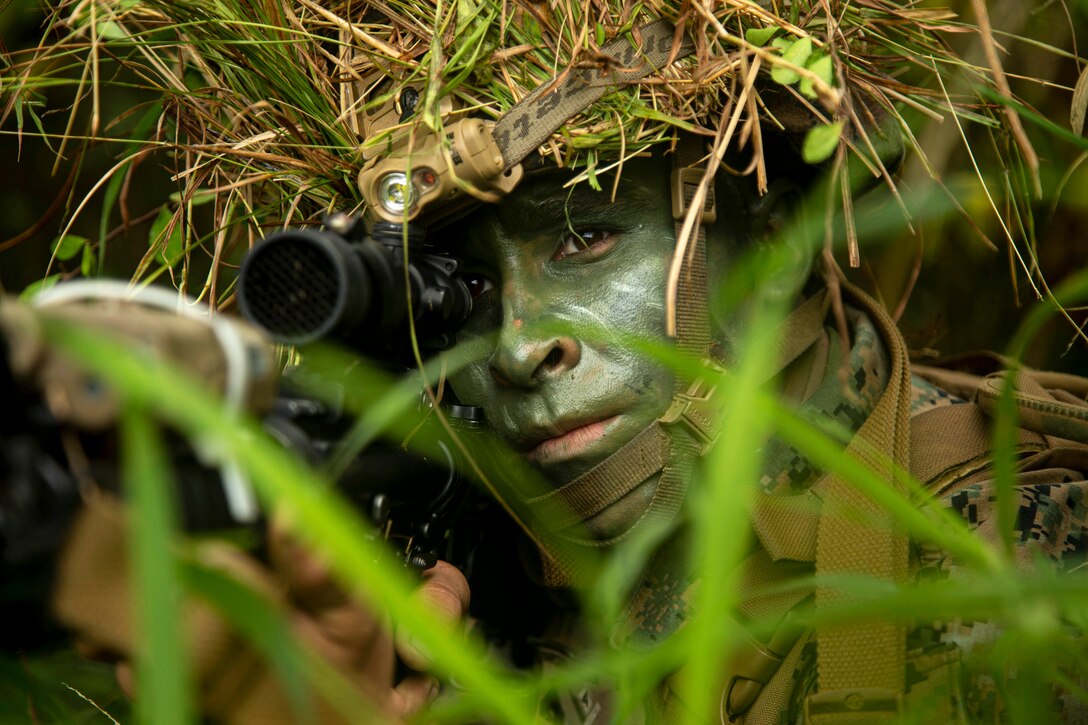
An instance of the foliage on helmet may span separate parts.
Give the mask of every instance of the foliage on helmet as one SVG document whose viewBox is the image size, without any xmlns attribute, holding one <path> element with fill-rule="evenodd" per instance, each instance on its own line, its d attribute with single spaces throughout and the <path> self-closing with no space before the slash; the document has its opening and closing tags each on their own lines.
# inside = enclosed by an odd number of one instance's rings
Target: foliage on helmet
<svg viewBox="0 0 1088 725">
<path fill-rule="evenodd" d="M 113 173 L 119 176 L 150 151 L 161 148 L 173 154 L 182 190 L 164 226 L 171 230 L 184 222 L 187 206 L 214 200 L 220 227 L 186 243 L 221 246 L 227 237 L 252 243 L 268 226 L 314 219 L 327 211 L 357 209 L 360 201 L 353 175 L 394 129 L 371 126 L 372 116 L 398 103 L 400 87 L 422 87 L 420 111 L 403 123 L 425 123 L 437 130 L 454 111 L 498 118 L 532 90 L 581 67 L 608 68 L 619 62 L 600 50 L 613 37 L 638 38 L 638 27 L 666 17 L 693 37 L 697 50 L 633 85 L 619 87 L 563 125 L 539 151 L 560 166 L 580 168 L 592 184 L 597 173 L 650 148 L 668 148 L 681 130 L 713 138 L 725 129 L 763 185 L 763 129 L 792 133 L 808 162 L 858 158 L 878 176 L 883 174 L 879 137 L 898 127 L 912 147 L 912 133 L 898 111 L 907 106 L 933 116 L 954 113 L 967 120 L 999 126 L 998 115 L 978 99 L 954 98 L 945 90 L 965 87 L 948 79 L 963 75 L 974 86 L 991 86 L 990 74 L 961 60 L 946 41 L 948 35 L 978 30 L 949 12 L 899 0 L 779 0 L 534 2 L 530 0 L 388 0 L 371 2 L 240 0 L 87 0 L 60 5 L 51 21 L 57 35 L 26 58 L 15 59 L 6 113 L 37 118 L 50 85 L 75 84 L 74 115 L 91 100 L 90 137 L 112 137 L 130 143 Z M 126 121 L 104 126 L 96 114 L 101 87 L 115 77 L 143 88 L 154 121 L 142 139 Z M 83 68 L 76 81 L 72 65 Z"/>
</svg>

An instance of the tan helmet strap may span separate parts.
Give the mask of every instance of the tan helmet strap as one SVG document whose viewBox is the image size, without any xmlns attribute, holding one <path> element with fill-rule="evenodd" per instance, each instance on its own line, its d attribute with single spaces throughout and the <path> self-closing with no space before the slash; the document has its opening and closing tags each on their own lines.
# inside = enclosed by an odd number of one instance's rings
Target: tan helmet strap
<svg viewBox="0 0 1088 725">
<path fill-rule="evenodd" d="M 653 423 L 614 453 L 583 475 L 559 488 L 526 500 L 527 505 L 536 519 L 543 522 L 547 529 L 557 531 L 574 526 L 607 508 L 664 467 L 668 459 L 669 445 L 668 437 L 660 425 Z"/>
<path fill-rule="evenodd" d="M 713 222 L 716 217 L 714 186 L 711 181 L 706 194 L 702 213 L 696 220 L 688 250 L 680 274 L 676 302 L 677 346 L 680 351 L 697 358 L 709 357 L 711 340 L 708 310 L 708 293 L 705 224 Z M 679 136 L 673 158 L 673 168 L 671 176 L 672 208 L 676 239 L 680 238 L 685 219 L 693 199 L 705 173 L 705 153 L 702 144 L 697 137 L 686 134 Z M 687 386 L 682 381 L 678 381 L 677 393 Z"/>
<path fill-rule="evenodd" d="M 699 410 L 701 403 L 713 407 L 717 404 L 713 383 L 708 387 L 704 380 L 687 381 L 678 375 L 673 403 L 661 420 L 669 439 L 668 458 L 649 506 L 633 527 L 608 543 L 615 543 L 641 527 L 665 527 L 671 525 L 681 509 L 695 464 L 716 437 L 716 413 Z M 706 257 L 706 240 L 704 224 L 714 221 L 715 203 L 712 182 L 705 198 L 703 210 L 692 231 L 692 243 L 680 271 L 677 299 L 677 348 L 688 356 L 704 360 L 709 359 L 711 340 L 708 307 L 709 296 Z M 679 240 L 685 217 L 705 173 L 703 144 L 697 137 L 684 134 L 679 137 L 673 157 L 672 189 L 675 236 Z M 680 413 L 670 420 L 675 411 Z"/>
<path fill-rule="evenodd" d="M 717 413 L 713 412 L 718 402 L 713 383 L 708 387 L 702 379 L 687 381 L 678 376 L 672 405 L 660 421 L 670 437 L 669 456 L 650 504 L 634 527 L 617 539 L 627 536 L 636 528 L 645 526 L 666 527 L 674 521 L 681 508 L 697 459 L 708 450 L 716 436 Z M 713 222 L 716 216 L 712 179 L 704 200 L 702 212 L 696 219 L 688 252 L 681 268 L 676 302 L 677 348 L 687 355 L 704 360 L 710 359 L 711 339 L 708 306 L 709 294 L 707 272 L 705 223 Z M 679 137 L 673 157 L 672 186 L 673 212 L 676 240 L 680 238 L 685 218 L 706 172 L 704 162 L 707 156 L 702 142 L 697 137 L 684 134 Z"/>
</svg>

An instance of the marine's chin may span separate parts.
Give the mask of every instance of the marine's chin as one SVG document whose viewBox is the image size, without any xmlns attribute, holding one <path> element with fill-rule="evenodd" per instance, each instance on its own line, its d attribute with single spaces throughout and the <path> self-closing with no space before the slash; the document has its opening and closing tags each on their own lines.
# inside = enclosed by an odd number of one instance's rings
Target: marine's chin
<svg viewBox="0 0 1088 725">
<path fill-rule="evenodd" d="M 599 513 L 585 521 L 583 525 L 586 537 L 596 541 L 607 541 L 624 533 L 637 523 L 649 507 L 657 488 L 660 477 L 658 473 L 645 480 L 620 499 Z"/>
</svg>

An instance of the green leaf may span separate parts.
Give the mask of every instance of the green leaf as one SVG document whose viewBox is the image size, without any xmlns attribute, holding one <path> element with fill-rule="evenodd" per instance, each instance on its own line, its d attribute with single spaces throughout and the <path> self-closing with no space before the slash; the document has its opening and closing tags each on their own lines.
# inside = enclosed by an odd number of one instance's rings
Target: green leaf
<svg viewBox="0 0 1088 725">
<path fill-rule="evenodd" d="M 833 65 L 831 55 L 820 54 L 811 58 L 806 67 L 827 84 L 832 86 L 833 80 Z M 801 79 L 799 87 L 800 91 L 806 96 L 810 98 L 816 98 L 817 94 L 814 87 L 815 83 L 812 78 L 806 77 Z"/>
<path fill-rule="evenodd" d="M 804 66 L 812 52 L 812 40 L 808 37 L 804 37 L 791 42 L 783 51 L 783 60 L 798 66 Z M 777 82 L 784 85 L 790 85 L 800 80 L 800 75 L 792 70 L 775 65 L 771 70 L 772 78 Z M 782 47 L 777 44 L 776 47 Z"/>
<path fill-rule="evenodd" d="M 65 235 L 54 240 L 51 245 L 51 249 L 54 253 L 57 259 L 64 261 L 68 261 L 80 253 L 83 248 L 87 245 L 87 238 L 75 235 Z"/>
<path fill-rule="evenodd" d="M 167 237 L 167 231 L 175 215 L 168 206 L 164 206 L 161 210 L 152 224 L 149 234 L 149 246 L 159 250 L 158 255 L 168 266 L 172 266 L 181 255 L 184 250 L 182 227 L 180 223 L 175 224 Z"/>
<path fill-rule="evenodd" d="M 808 60 L 812 53 L 813 48 L 811 38 L 806 36 L 795 40 L 791 45 L 784 53 L 784 59 L 796 65 L 803 66 Z"/>
<path fill-rule="evenodd" d="M 92 277 L 94 273 L 95 261 L 95 254 L 90 244 L 85 244 L 82 249 L 81 270 L 82 277 L 88 278 Z"/>
<path fill-rule="evenodd" d="M 595 152 L 591 150 L 589 153 L 586 170 L 589 186 L 596 191 L 601 191 L 601 186 L 596 174 L 596 161 L 597 157 Z"/>
<path fill-rule="evenodd" d="M 25 287 L 19 296 L 20 300 L 27 301 L 40 292 L 47 290 L 54 286 L 62 277 L 64 273 L 55 273 L 42 279 L 31 283 Z"/>
<path fill-rule="evenodd" d="M 779 29 L 776 27 L 771 27 L 767 28 L 750 28 L 745 31 L 745 40 L 752 45 L 759 47 L 763 46 L 772 39 Z"/>
<path fill-rule="evenodd" d="M 217 192 L 207 189 L 203 189 L 197 191 L 190 196 L 188 203 L 192 206 L 200 206 L 212 201 L 217 197 Z M 181 192 L 173 192 L 168 197 L 171 202 L 179 205 L 182 201 L 183 197 Z"/>
<path fill-rule="evenodd" d="M 105 40 L 121 40 L 127 38 L 128 34 L 124 31 L 122 27 L 112 20 L 109 20 L 102 23 L 98 26 L 97 31 L 99 38 Z"/>
<path fill-rule="evenodd" d="M 803 143 L 802 154 L 804 161 L 811 164 L 818 164 L 827 159 L 837 148 L 843 128 L 843 122 L 839 121 L 814 127 L 809 130 Z"/>
</svg>

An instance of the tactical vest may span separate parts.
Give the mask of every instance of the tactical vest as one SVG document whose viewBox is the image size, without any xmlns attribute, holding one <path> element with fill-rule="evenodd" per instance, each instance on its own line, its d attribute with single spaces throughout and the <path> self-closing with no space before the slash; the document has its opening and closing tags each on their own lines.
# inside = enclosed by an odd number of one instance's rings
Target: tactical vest
<svg viewBox="0 0 1088 725">
<path fill-rule="evenodd" d="M 807 631 L 795 623 L 795 608 L 814 602 L 817 609 L 840 601 L 836 592 L 774 590 L 775 585 L 809 574 L 853 573 L 904 583 L 919 568 L 911 540 L 889 520 L 884 541 L 856 518 L 826 514 L 832 507 L 853 506 L 870 513 L 876 505 L 832 476 L 824 476 L 791 507 L 773 506 L 770 497 L 758 498 L 750 516 L 760 544 L 740 568 L 737 587 L 741 593 L 739 610 L 731 615 L 745 640 L 728 658 L 721 697 L 721 722 L 753 724 L 899 722 L 900 716 L 924 701 L 932 722 L 963 722 L 962 699 L 953 686 L 961 659 L 955 648 L 947 648 L 938 656 L 913 654 L 908 664 L 907 628 L 888 622 Z M 994 418 L 1006 377 L 1004 361 L 996 356 L 977 357 L 950 368 L 907 365 L 902 340 L 885 314 L 872 304 L 868 311 L 884 332 L 892 364 L 891 379 L 885 394 L 846 452 L 873 463 L 866 449 L 874 445 L 905 466 L 935 499 L 955 499 L 957 493 L 969 491 L 985 500 L 994 474 L 991 452 Z M 1060 483 L 1088 491 L 1088 377 L 1021 369 L 1013 375 L 1014 401 L 1019 422 L 1014 449 L 1017 488 Z M 686 708 L 677 695 L 683 670 L 670 677 L 663 687 L 661 721 L 685 722 Z M 911 416 L 911 372 L 944 392 L 940 404 L 923 405 Z M 770 638 L 747 635 L 749 622 L 779 622 Z M 808 681 L 801 675 L 810 664 Z"/>
</svg>

